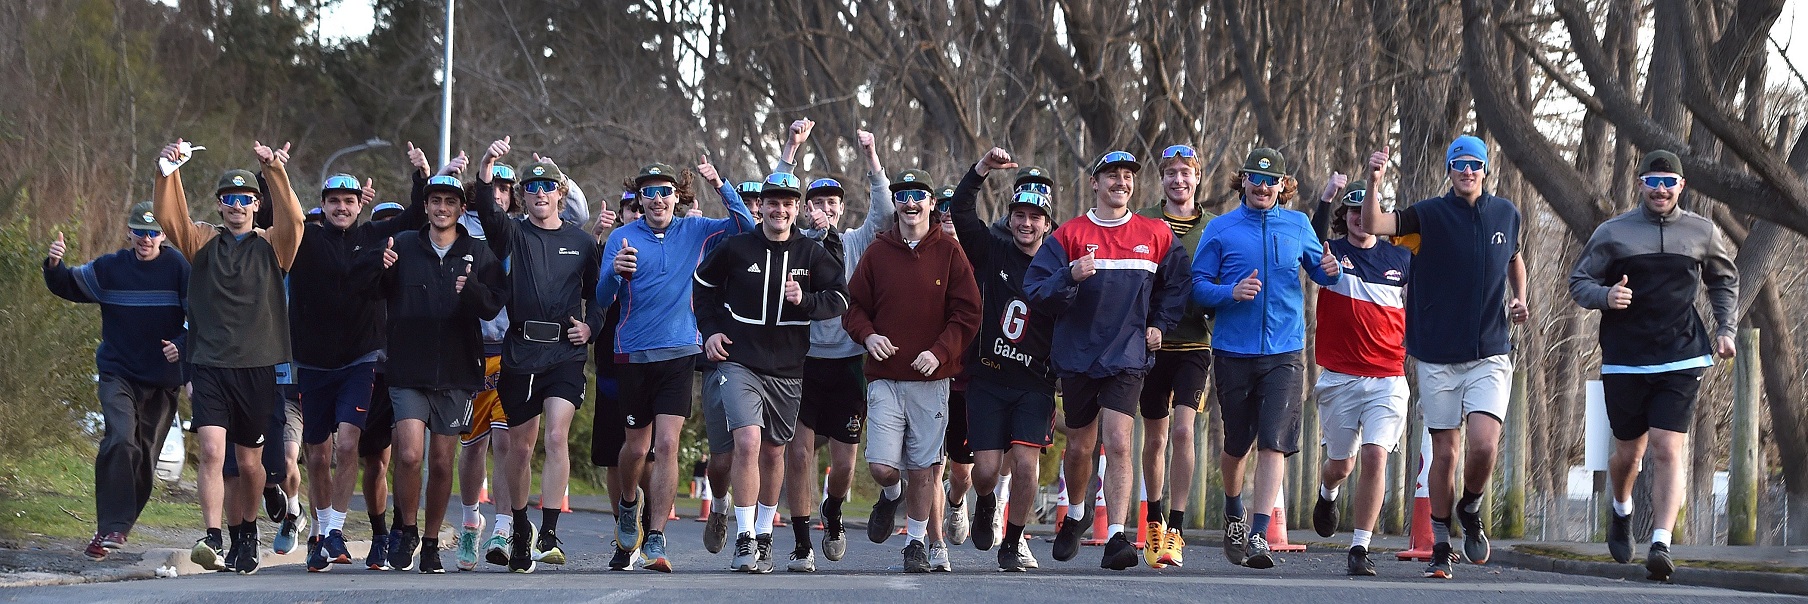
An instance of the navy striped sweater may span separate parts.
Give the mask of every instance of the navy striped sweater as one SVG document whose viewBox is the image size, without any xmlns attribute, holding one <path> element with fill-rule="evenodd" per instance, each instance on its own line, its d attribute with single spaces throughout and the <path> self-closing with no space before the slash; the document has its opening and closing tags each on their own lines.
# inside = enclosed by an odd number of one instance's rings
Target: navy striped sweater
<svg viewBox="0 0 1808 604">
<path fill-rule="evenodd" d="M 65 262 L 52 267 L 46 259 L 43 267 L 45 283 L 53 294 L 73 302 L 100 304 L 102 320 L 102 339 L 96 351 L 96 364 L 99 372 L 123 377 L 137 383 L 159 387 L 175 387 L 183 382 L 182 363 L 167 363 L 162 352 L 162 340 L 169 340 L 186 353 L 185 311 L 191 265 L 180 252 L 166 245 L 155 260 L 139 261 L 133 250 L 128 248 L 73 268 Z"/>
</svg>

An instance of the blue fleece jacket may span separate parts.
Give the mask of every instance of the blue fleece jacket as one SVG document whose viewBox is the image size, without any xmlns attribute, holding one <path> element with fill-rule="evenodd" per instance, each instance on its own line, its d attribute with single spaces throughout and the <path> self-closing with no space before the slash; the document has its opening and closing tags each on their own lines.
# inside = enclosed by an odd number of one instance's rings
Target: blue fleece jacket
<svg viewBox="0 0 1808 604">
<path fill-rule="evenodd" d="M 744 202 L 732 186 L 726 182 L 718 189 L 730 214 L 730 218 L 676 217 L 663 232 L 655 232 L 643 218 L 613 230 L 603 253 L 597 289 L 598 304 L 606 308 L 613 300 L 620 302 L 620 319 L 615 339 L 616 362 L 653 362 L 701 352 L 701 344 L 692 303 L 692 278 L 708 249 L 728 236 L 752 231 L 756 226 Z M 613 260 L 622 248 L 625 241 L 636 249 L 636 271 L 626 281 L 613 271 Z"/>
<path fill-rule="evenodd" d="M 1336 279 L 1325 274 L 1319 264 L 1324 251 L 1305 213 L 1278 207 L 1258 210 L 1242 205 L 1207 223 L 1192 263 L 1192 293 L 1195 303 L 1217 310 L 1212 345 L 1215 354 L 1249 357 L 1296 352 L 1304 348 L 1303 287 L 1299 276 L 1303 269 L 1313 281 L 1325 286 L 1335 285 Z M 1236 284 L 1254 272 L 1262 283 L 1261 292 L 1251 301 L 1235 301 L 1231 295 Z"/>
</svg>

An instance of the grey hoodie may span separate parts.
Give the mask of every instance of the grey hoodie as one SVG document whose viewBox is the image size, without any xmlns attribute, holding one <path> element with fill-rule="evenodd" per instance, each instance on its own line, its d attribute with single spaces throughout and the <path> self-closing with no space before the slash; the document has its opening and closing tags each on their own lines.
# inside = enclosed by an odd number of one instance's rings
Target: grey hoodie
<svg viewBox="0 0 1808 604">
<path fill-rule="evenodd" d="M 895 206 L 891 201 L 887 175 L 868 172 L 867 176 L 871 200 L 870 207 L 861 226 L 840 232 L 845 263 L 842 273 L 844 278 L 855 270 L 861 256 L 879 233 L 891 228 L 895 220 Z M 866 352 L 864 346 L 853 341 L 843 328 L 840 316 L 830 319 L 811 322 L 809 358 L 837 359 L 861 356 Z M 828 229 L 804 230 L 805 235 L 820 241 L 828 234 Z M 780 161 L 776 172 L 793 173 L 795 167 L 792 163 Z"/>
</svg>

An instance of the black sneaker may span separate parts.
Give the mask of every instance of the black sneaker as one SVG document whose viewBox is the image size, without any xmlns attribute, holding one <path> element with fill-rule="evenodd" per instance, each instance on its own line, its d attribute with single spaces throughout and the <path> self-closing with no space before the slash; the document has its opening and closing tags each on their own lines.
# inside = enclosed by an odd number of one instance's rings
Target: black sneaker
<svg viewBox="0 0 1808 604">
<path fill-rule="evenodd" d="M 1245 565 L 1247 559 L 1246 548 L 1246 541 L 1249 529 L 1249 525 L 1240 517 L 1227 515 L 1225 524 L 1223 542 L 1223 550 L 1228 561 L 1234 565 L 1241 566 Z"/>
<path fill-rule="evenodd" d="M 1631 515 L 1623 516 L 1613 512 L 1607 534 L 1607 544 L 1610 554 L 1615 562 L 1622 563 L 1627 563 L 1632 560 L 1633 548 L 1630 525 Z"/>
<path fill-rule="evenodd" d="M 1463 554 L 1470 563 L 1480 565 L 1488 563 L 1490 553 L 1490 545 L 1479 513 L 1470 513 L 1465 511 L 1462 506 L 1458 506 L 1456 514 L 1463 528 Z"/>
<path fill-rule="evenodd" d="M 995 523 L 996 517 L 996 502 L 995 498 L 989 505 L 985 498 L 981 498 L 976 501 L 970 532 L 970 536 L 976 548 L 981 551 L 987 551 L 991 549 L 997 536 Z"/>
<path fill-rule="evenodd" d="M 399 571 L 408 571 L 415 569 L 415 555 L 420 545 L 419 534 L 411 531 L 397 530 L 391 532 L 387 560 L 391 569 Z"/>
<path fill-rule="evenodd" d="M 1104 552 L 1101 562 L 1101 568 L 1113 570 L 1123 570 L 1138 565 L 1138 553 L 1134 545 L 1121 532 L 1113 535 L 1105 545 Z"/>
<path fill-rule="evenodd" d="M 1326 499 L 1321 494 L 1317 499 L 1312 515 L 1312 522 L 1316 533 L 1322 537 L 1332 537 L 1336 533 L 1339 521 L 1339 513 L 1335 501 Z"/>
<path fill-rule="evenodd" d="M 896 513 L 902 501 L 902 497 L 894 500 L 887 500 L 882 493 L 880 500 L 874 504 L 868 523 L 868 537 L 874 543 L 883 543 L 896 531 Z"/>
<path fill-rule="evenodd" d="M 1053 556 L 1058 561 L 1068 561 L 1077 556 L 1084 530 L 1089 523 L 1084 519 L 1076 520 L 1068 516 L 1062 516 L 1053 545 Z"/>
<path fill-rule="evenodd" d="M 772 535 L 764 534 L 756 537 L 756 561 L 752 572 L 758 574 L 768 574 L 775 570 L 772 555 Z"/>
<path fill-rule="evenodd" d="M 1376 568 L 1369 556 L 1368 550 L 1362 546 L 1352 546 L 1347 553 L 1348 575 L 1353 576 L 1376 576 Z"/>
<path fill-rule="evenodd" d="M 1667 544 L 1654 542 L 1649 549 L 1646 562 L 1648 573 L 1647 580 L 1668 582 L 1675 571 L 1675 566 Z"/>
<path fill-rule="evenodd" d="M 238 567 L 238 559 L 242 553 L 241 545 L 242 539 L 237 535 L 229 535 L 228 544 L 224 551 L 223 568 L 224 572 L 236 572 Z"/>
<path fill-rule="evenodd" d="M 1446 542 L 1436 542 L 1432 549 L 1431 561 L 1425 570 L 1423 576 L 1429 578 L 1449 579 L 1453 578 L 1452 563 L 1455 555 L 1450 544 Z"/>
<path fill-rule="evenodd" d="M 614 542 L 612 548 L 613 552 L 612 557 L 609 563 L 609 569 L 616 571 L 620 571 L 631 570 L 634 554 L 632 550 L 623 549 L 618 542 Z"/>
<path fill-rule="evenodd" d="M 308 553 L 306 562 L 307 572 L 328 572 L 332 565 L 325 555 L 321 543 L 321 538 L 316 535 L 309 537 L 307 544 Z"/>
<path fill-rule="evenodd" d="M 204 569 L 211 571 L 219 571 L 225 569 L 221 561 L 225 556 L 220 537 L 204 537 L 197 540 L 191 550 L 190 560 Z"/>
<path fill-rule="evenodd" d="M 385 534 L 374 535 L 370 547 L 364 562 L 368 570 L 383 571 L 391 570 L 388 562 L 389 546 L 393 539 L 399 539 L 399 535 L 395 537 Z M 336 542 L 342 550 L 344 546 L 344 539 L 341 530 L 335 530 L 322 541 L 322 549 L 329 561 L 334 560 L 333 547 Z"/>
<path fill-rule="evenodd" d="M 999 572 L 1026 572 L 1027 568 L 1023 564 L 1023 560 L 1019 553 L 1020 549 L 1023 545 L 1022 540 L 1014 541 L 1007 541 L 1001 544 L 997 556 L 998 568 Z"/>
<path fill-rule="evenodd" d="M 419 572 L 425 574 L 444 574 L 444 570 L 441 559 L 441 553 L 438 547 L 431 548 L 422 548 L 419 553 Z"/>
<path fill-rule="evenodd" d="M 903 550 L 903 568 L 905 573 L 930 573 L 930 568 L 926 547 L 921 540 L 911 540 Z"/>
<path fill-rule="evenodd" d="M 1276 560 L 1272 554 L 1268 543 L 1262 534 L 1252 534 L 1247 537 L 1245 547 L 1245 566 L 1257 569 L 1266 569 L 1275 567 Z"/>
<path fill-rule="evenodd" d="M 509 568 L 512 572 L 521 573 L 533 573 L 536 567 L 536 563 L 532 556 L 532 546 L 534 528 L 530 522 L 527 527 L 518 524 L 514 527 L 510 542 L 510 549 Z"/>
<path fill-rule="evenodd" d="M 260 567 L 260 541 L 258 535 L 255 531 L 244 536 L 238 543 L 239 552 L 236 559 L 235 569 L 238 574 L 245 575 L 255 574 Z"/>
<path fill-rule="evenodd" d="M 279 485 L 272 484 L 266 486 L 263 492 L 263 501 L 267 517 L 273 522 L 279 522 L 287 516 L 287 497 Z"/>
</svg>

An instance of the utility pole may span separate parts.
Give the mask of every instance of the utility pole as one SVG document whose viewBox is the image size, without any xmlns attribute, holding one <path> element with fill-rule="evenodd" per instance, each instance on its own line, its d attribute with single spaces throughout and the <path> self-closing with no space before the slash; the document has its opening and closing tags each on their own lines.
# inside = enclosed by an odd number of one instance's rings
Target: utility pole
<svg viewBox="0 0 1808 604">
<path fill-rule="evenodd" d="M 442 100 L 440 121 L 439 166 L 444 166 L 450 162 L 452 101 L 455 32 L 454 27 L 454 10 L 456 0 L 446 0 L 445 13 L 446 13 L 442 81 Z"/>
</svg>

